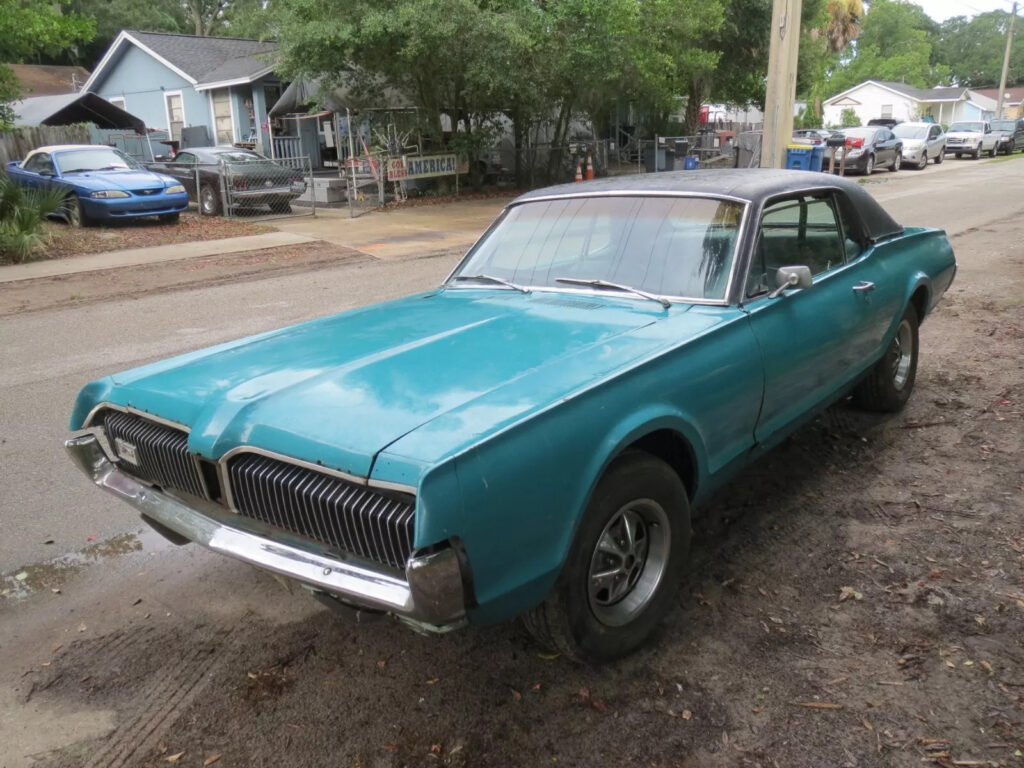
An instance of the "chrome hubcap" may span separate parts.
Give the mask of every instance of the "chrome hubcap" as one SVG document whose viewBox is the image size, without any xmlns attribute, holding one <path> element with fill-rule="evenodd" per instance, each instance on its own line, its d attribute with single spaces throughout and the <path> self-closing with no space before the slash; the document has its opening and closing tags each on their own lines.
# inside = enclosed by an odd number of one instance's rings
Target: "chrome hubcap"
<svg viewBox="0 0 1024 768">
<path fill-rule="evenodd" d="M 909 375 L 913 352 L 913 337 L 910 324 L 905 318 L 899 326 L 897 333 L 888 351 L 894 386 L 897 391 L 901 391 L 907 383 Z"/>
<path fill-rule="evenodd" d="M 213 193 L 211 189 L 208 187 L 203 189 L 202 194 L 202 208 L 205 213 L 213 213 L 215 205 Z"/>
<path fill-rule="evenodd" d="M 649 499 L 640 499 L 625 505 L 612 516 L 599 537 L 592 556 L 588 580 L 588 594 L 591 610 L 599 621 L 608 626 L 622 626 L 638 615 L 647 605 L 662 581 L 668 561 L 670 542 L 670 529 L 667 515 L 660 505 Z"/>
</svg>

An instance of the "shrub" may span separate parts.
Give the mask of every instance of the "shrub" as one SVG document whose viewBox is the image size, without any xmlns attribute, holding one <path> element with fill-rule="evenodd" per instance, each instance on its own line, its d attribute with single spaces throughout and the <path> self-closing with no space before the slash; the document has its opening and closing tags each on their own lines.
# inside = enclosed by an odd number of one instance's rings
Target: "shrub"
<svg viewBox="0 0 1024 768">
<path fill-rule="evenodd" d="M 850 107 L 843 109 L 840 116 L 841 127 L 860 127 L 862 123 L 860 118 L 854 109 Z"/>
<path fill-rule="evenodd" d="M 4 173 L 0 173 L 0 259 L 20 263 L 29 260 L 37 248 L 46 241 L 41 227 L 47 218 L 62 211 L 65 204 L 65 191 L 56 189 L 27 189 L 17 184 Z"/>
</svg>

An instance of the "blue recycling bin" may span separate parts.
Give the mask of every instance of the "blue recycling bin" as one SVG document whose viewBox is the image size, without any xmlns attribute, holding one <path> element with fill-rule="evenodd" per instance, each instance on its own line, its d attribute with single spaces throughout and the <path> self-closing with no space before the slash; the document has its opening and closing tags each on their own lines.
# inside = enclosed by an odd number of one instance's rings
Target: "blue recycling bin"
<svg viewBox="0 0 1024 768">
<path fill-rule="evenodd" d="M 786 169 L 803 170 L 821 172 L 824 158 L 824 145 L 813 145 L 789 144 L 787 148 Z"/>
<path fill-rule="evenodd" d="M 695 170 L 699 169 L 699 159 L 695 156 L 689 155 L 684 158 L 684 170 Z"/>
</svg>

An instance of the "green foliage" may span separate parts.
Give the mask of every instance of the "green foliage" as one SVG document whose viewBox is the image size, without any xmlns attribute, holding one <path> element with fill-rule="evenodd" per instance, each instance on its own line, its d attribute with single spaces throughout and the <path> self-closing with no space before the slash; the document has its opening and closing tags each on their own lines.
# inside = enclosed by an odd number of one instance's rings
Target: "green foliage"
<svg viewBox="0 0 1024 768">
<path fill-rule="evenodd" d="M 95 24 L 95 35 L 92 40 L 79 48 L 77 59 L 89 68 L 100 58 L 122 29 L 162 32 L 181 32 L 186 31 L 183 5 L 180 0 L 86 0 L 70 0 L 67 6 L 68 11 L 93 20 Z"/>
<path fill-rule="evenodd" d="M 538 120 L 550 121 L 555 146 L 568 141 L 574 115 L 587 115 L 601 132 L 616 104 L 633 104 L 639 112 L 668 115 L 694 73 L 713 71 L 721 52 L 699 44 L 723 23 L 721 0 L 497 0 L 272 0 L 268 24 L 281 42 L 284 75 L 319 77 L 326 83 L 354 83 L 353 106 L 373 106 L 384 88 L 396 89 L 419 108 L 422 133 L 441 141 L 443 113 L 456 128 L 447 140 L 466 148 L 472 160 L 491 127 L 503 115 L 511 119 L 517 146 L 521 146 L 527 126 Z M 560 162 L 557 153 L 552 153 L 552 168 Z"/>
<path fill-rule="evenodd" d="M 78 43 L 92 38 L 95 32 L 94 21 L 71 12 L 66 12 L 67 1 L 59 2 L 27 2 L 23 0 L 0 0 L 0 62 L 14 63 L 39 54 L 58 56 Z"/>
<path fill-rule="evenodd" d="M 839 127 L 843 128 L 850 127 L 861 127 L 861 120 L 854 109 L 849 107 L 843 109 L 840 115 L 840 123 Z"/>
<path fill-rule="evenodd" d="M 14 120 L 16 116 L 12 107 L 11 103 L 21 98 L 22 94 L 21 86 L 16 77 L 13 70 L 0 62 L 0 131 L 10 130 L 13 126 Z"/>
<path fill-rule="evenodd" d="M 969 20 L 964 17 L 951 18 L 942 24 L 939 41 L 936 46 L 936 59 L 948 68 L 953 82 L 970 87 L 998 86 L 1000 78 L 1010 14 L 1004 10 L 979 14 Z M 1014 40 L 1007 83 L 1024 83 L 1024 25 L 1019 18 L 1014 29 Z"/>
<path fill-rule="evenodd" d="M 873 0 L 863 20 L 860 33 L 851 55 L 841 61 L 833 72 L 829 82 L 830 89 L 834 94 L 869 79 L 902 82 L 919 87 L 930 87 L 949 78 L 949 68 L 937 62 L 935 54 L 935 43 L 938 39 L 939 27 L 920 7 L 904 0 Z"/>
<path fill-rule="evenodd" d="M 802 108 L 794 118 L 794 129 L 802 129 L 823 128 L 823 120 L 821 116 L 816 113 L 812 106 L 808 105 Z"/>
<path fill-rule="evenodd" d="M 48 217 L 61 211 L 65 203 L 65 193 L 57 189 L 26 189 L 16 184 L 4 173 L 0 172 L 0 260 L 7 260 L 19 263 L 28 260 L 46 240 L 41 228 Z"/>
</svg>

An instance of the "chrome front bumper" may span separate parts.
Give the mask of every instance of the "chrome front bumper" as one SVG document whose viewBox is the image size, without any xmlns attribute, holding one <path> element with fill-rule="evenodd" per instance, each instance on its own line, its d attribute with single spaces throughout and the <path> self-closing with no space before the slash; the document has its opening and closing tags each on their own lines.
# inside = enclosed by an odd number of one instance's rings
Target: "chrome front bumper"
<svg viewBox="0 0 1024 768">
<path fill-rule="evenodd" d="M 406 566 L 406 579 L 295 546 L 293 542 L 277 541 L 271 531 L 256 532 L 243 529 L 252 523 L 227 511 L 201 510 L 171 494 L 149 486 L 121 471 L 107 455 L 95 433 L 84 433 L 68 439 L 65 445 L 74 463 L 98 486 L 135 507 L 146 521 L 214 551 L 293 579 L 360 607 L 388 611 L 427 631 L 444 632 L 466 623 L 466 597 L 458 555 L 450 548 L 410 559 Z M 236 518 L 229 524 L 223 517 Z M 196 506 L 207 503 L 197 499 Z"/>
</svg>

